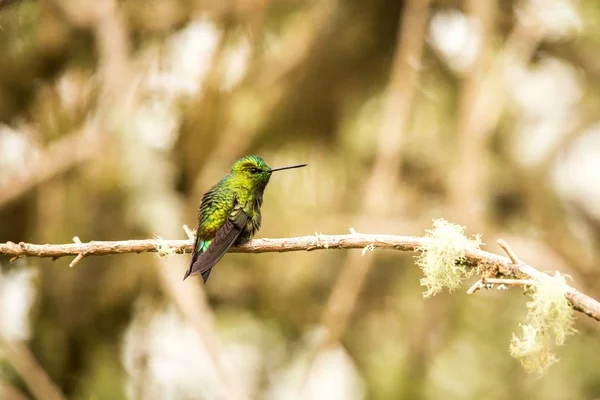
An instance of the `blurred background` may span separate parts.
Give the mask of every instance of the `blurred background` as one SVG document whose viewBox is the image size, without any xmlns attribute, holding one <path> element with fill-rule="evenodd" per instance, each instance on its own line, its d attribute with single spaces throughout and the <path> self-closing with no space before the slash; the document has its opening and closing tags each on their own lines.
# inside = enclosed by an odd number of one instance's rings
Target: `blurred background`
<svg viewBox="0 0 600 400">
<path fill-rule="evenodd" d="M 186 239 L 182 224 L 197 227 L 196 210 L 203 193 L 227 172 L 237 157 L 257 153 L 273 166 L 307 162 L 309 167 L 274 175 L 266 191 L 260 237 L 282 237 L 350 232 L 422 235 L 436 217 L 466 226 L 468 234 L 482 233 L 487 250 L 500 252 L 495 240 L 505 239 L 522 259 L 542 270 L 559 270 L 573 277 L 573 286 L 600 299 L 600 4 L 595 0 L 369 0 L 78 0 L 0 0 L 0 242 L 70 243 L 76 235 L 83 241 L 152 238 Z M 84 258 L 75 268 L 67 268 L 71 259 L 0 259 L 0 398 L 5 399 L 547 399 L 600 399 L 600 325 L 580 314 L 575 321 L 578 332 L 556 351 L 560 361 L 541 376 L 527 373 L 508 352 L 511 337 L 525 317 L 527 297 L 518 289 L 465 294 L 466 289 L 424 300 L 413 253 L 391 252 L 332 251 L 227 255 L 217 266 L 205 288 L 199 279 L 182 280 L 190 255 L 131 254 Z"/>
</svg>

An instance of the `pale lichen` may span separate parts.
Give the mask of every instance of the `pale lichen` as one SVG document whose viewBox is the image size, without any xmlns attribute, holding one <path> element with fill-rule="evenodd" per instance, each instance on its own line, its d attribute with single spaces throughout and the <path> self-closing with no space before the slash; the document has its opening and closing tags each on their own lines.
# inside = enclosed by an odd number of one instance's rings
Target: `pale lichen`
<svg viewBox="0 0 600 400">
<path fill-rule="evenodd" d="M 425 276 L 419 282 L 428 289 L 423 293 L 424 297 L 429 297 L 438 293 L 445 287 L 452 291 L 460 286 L 464 278 L 471 276 L 475 270 L 468 270 L 465 264 L 465 251 L 479 249 L 481 243 L 480 235 L 476 235 L 471 238 L 466 237 L 464 233 L 465 228 L 448 222 L 443 219 L 434 220 L 433 230 L 427 230 L 427 242 L 418 249 L 421 253 L 417 258 L 417 264 L 423 271 Z"/>
<path fill-rule="evenodd" d="M 320 233 L 315 231 L 315 239 L 312 243 L 312 247 L 313 246 L 316 248 L 323 248 L 328 249 L 329 245 L 330 244 L 326 241 L 328 240 L 323 240 L 321 239 L 325 236 L 324 235 Z"/>
<path fill-rule="evenodd" d="M 367 252 L 372 251 L 374 251 L 375 248 L 373 244 L 371 244 L 373 243 L 369 244 L 362 249 L 361 254 L 362 255 L 364 256 Z"/>
<path fill-rule="evenodd" d="M 573 325 L 573 313 L 568 301 L 565 296 L 566 290 L 565 276 L 557 272 L 554 276 L 549 276 L 530 289 L 531 299 L 527 304 L 528 312 L 526 318 L 526 324 L 522 326 L 523 332 L 521 338 L 513 334 L 510 346 L 511 355 L 519 360 L 527 371 L 541 373 L 558 360 L 552 351 L 553 345 L 560 346 L 564 344 L 566 336 L 575 332 Z"/>
<path fill-rule="evenodd" d="M 161 243 L 163 240 L 161 236 L 155 235 L 154 238 L 158 242 L 155 246 L 156 252 L 156 256 L 159 257 L 164 257 L 171 256 L 176 254 L 176 251 L 165 243 Z"/>
<path fill-rule="evenodd" d="M 511 339 L 510 350 L 511 355 L 519 360 L 526 371 L 542 373 L 549 367 L 557 361 L 556 357 L 551 351 L 551 346 L 548 335 L 542 333 L 532 325 L 520 325 L 522 329 L 522 334 L 520 337 L 514 334 Z"/>
</svg>

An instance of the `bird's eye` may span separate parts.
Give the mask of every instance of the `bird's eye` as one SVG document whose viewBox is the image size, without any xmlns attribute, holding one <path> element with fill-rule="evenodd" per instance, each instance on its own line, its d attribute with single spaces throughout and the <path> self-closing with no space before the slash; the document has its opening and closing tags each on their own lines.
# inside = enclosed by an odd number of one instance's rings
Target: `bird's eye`
<svg viewBox="0 0 600 400">
<path fill-rule="evenodd" d="M 256 168 L 252 167 L 250 170 L 251 173 L 254 174 L 258 173 L 260 171 Z"/>
</svg>

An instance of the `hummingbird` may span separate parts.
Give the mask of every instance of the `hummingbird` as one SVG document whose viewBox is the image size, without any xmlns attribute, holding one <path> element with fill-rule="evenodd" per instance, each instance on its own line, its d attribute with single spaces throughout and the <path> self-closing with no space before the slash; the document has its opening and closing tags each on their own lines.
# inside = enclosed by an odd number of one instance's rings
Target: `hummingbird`
<svg viewBox="0 0 600 400">
<path fill-rule="evenodd" d="M 271 168 L 260 156 L 250 155 L 238 159 L 233 165 L 228 175 L 213 186 L 203 195 L 198 211 L 198 227 L 190 265 L 184 276 L 184 280 L 190 276 L 201 274 L 205 284 L 213 267 L 225 254 L 232 245 L 240 245 L 250 240 L 260 227 L 262 218 L 261 207 L 263 200 L 263 194 L 273 172 L 303 167 L 308 164 L 301 164 L 276 168 Z"/>
</svg>

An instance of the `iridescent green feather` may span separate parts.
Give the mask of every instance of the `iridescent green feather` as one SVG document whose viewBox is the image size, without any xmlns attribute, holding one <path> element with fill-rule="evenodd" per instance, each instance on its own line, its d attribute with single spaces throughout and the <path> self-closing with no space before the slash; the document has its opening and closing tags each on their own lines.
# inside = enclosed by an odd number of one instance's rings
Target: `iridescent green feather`
<svg viewBox="0 0 600 400">
<path fill-rule="evenodd" d="M 199 240 L 197 244 L 196 251 L 200 253 L 202 253 L 207 250 L 212 240 Z"/>
</svg>

